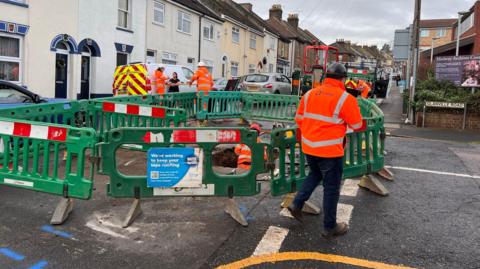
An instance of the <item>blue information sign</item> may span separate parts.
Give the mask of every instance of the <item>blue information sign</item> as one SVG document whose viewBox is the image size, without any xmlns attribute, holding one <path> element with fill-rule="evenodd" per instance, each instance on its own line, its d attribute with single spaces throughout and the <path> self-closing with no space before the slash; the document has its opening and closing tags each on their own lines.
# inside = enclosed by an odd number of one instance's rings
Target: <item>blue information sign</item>
<svg viewBox="0 0 480 269">
<path fill-rule="evenodd" d="M 203 155 L 201 150 L 197 148 L 152 148 L 148 151 L 147 170 L 147 186 L 155 188 L 170 188 L 174 187 L 183 188 L 196 188 L 202 186 L 203 164 Z"/>
</svg>

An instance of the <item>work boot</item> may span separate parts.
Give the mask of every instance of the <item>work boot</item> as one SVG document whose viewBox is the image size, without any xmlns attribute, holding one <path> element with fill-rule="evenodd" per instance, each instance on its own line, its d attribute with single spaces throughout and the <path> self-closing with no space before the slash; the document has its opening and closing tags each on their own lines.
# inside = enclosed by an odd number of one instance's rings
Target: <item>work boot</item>
<svg viewBox="0 0 480 269">
<path fill-rule="evenodd" d="M 336 228 L 334 228 L 330 230 L 325 230 L 322 232 L 322 236 L 325 238 L 329 239 L 334 237 L 343 235 L 347 233 L 349 229 L 348 224 L 347 224 L 343 222 L 341 223 L 337 223 L 335 227 Z"/>
<path fill-rule="evenodd" d="M 303 217 L 302 210 L 300 209 L 298 209 L 292 205 L 289 205 L 287 208 L 291 215 L 298 221 L 302 223 L 303 223 Z"/>
</svg>

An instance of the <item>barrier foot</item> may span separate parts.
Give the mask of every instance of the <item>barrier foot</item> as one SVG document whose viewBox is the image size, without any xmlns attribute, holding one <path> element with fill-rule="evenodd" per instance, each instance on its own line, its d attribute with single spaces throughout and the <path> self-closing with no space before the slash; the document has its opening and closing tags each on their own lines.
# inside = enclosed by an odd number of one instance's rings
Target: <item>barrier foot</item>
<svg viewBox="0 0 480 269">
<path fill-rule="evenodd" d="M 321 209 L 320 208 L 309 201 L 306 201 L 303 208 L 302 207 L 302 212 L 309 214 L 318 215 L 321 213 Z M 296 193 L 289 193 L 287 194 L 286 194 L 281 204 L 282 209 L 283 208 L 287 208 L 293 201 L 295 197 Z"/>
<path fill-rule="evenodd" d="M 236 221 L 240 224 L 245 227 L 248 226 L 248 223 L 245 217 L 242 213 L 238 205 L 234 199 L 233 198 L 229 198 L 227 202 L 227 203 L 225 211 L 227 213 Z"/>
<path fill-rule="evenodd" d="M 394 179 L 393 177 L 394 175 L 389 169 L 384 167 L 384 168 L 381 169 L 377 174 L 383 178 L 388 180 L 393 181 Z"/>
<path fill-rule="evenodd" d="M 388 196 L 389 192 L 383 185 L 375 176 L 371 175 L 370 176 L 366 175 L 361 178 L 361 179 L 358 185 L 380 195 L 384 196 Z"/>
<path fill-rule="evenodd" d="M 64 223 L 73 209 L 73 200 L 70 198 L 61 198 L 61 199 L 56 208 L 50 222 L 53 225 L 60 225 Z"/>
<path fill-rule="evenodd" d="M 142 214 L 142 210 L 140 204 L 140 199 L 134 199 L 131 206 L 129 211 L 122 225 L 122 228 L 126 228 L 130 226 L 134 221 L 136 218 Z"/>
</svg>

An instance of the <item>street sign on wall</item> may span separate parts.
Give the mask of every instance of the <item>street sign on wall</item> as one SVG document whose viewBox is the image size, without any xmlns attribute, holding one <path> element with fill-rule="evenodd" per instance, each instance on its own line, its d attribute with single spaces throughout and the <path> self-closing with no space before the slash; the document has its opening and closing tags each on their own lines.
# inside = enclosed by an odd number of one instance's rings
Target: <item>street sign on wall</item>
<svg viewBox="0 0 480 269">
<path fill-rule="evenodd" d="M 436 67 L 435 71 L 437 80 L 447 80 L 452 81 L 455 85 L 469 88 L 476 87 L 480 87 L 480 56 L 475 56 L 452 56 L 436 57 Z"/>
</svg>

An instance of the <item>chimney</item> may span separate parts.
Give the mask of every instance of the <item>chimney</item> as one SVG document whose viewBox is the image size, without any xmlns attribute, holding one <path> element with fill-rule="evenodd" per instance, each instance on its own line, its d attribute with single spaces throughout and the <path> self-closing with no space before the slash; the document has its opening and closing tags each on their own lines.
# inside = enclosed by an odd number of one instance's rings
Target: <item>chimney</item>
<svg viewBox="0 0 480 269">
<path fill-rule="evenodd" d="M 289 14 L 288 17 L 287 21 L 293 28 L 297 29 L 298 27 L 299 20 L 298 15 L 299 14 Z"/>
<path fill-rule="evenodd" d="M 277 18 L 278 20 L 282 20 L 282 8 L 280 4 L 274 4 L 269 11 L 269 18 Z"/>
<path fill-rule="evenodd" d="M 252 12 L 253 6 L 251 3 L 241 3 L 240 5 L 245 9 L 250 12 Z"/>
</svg>

